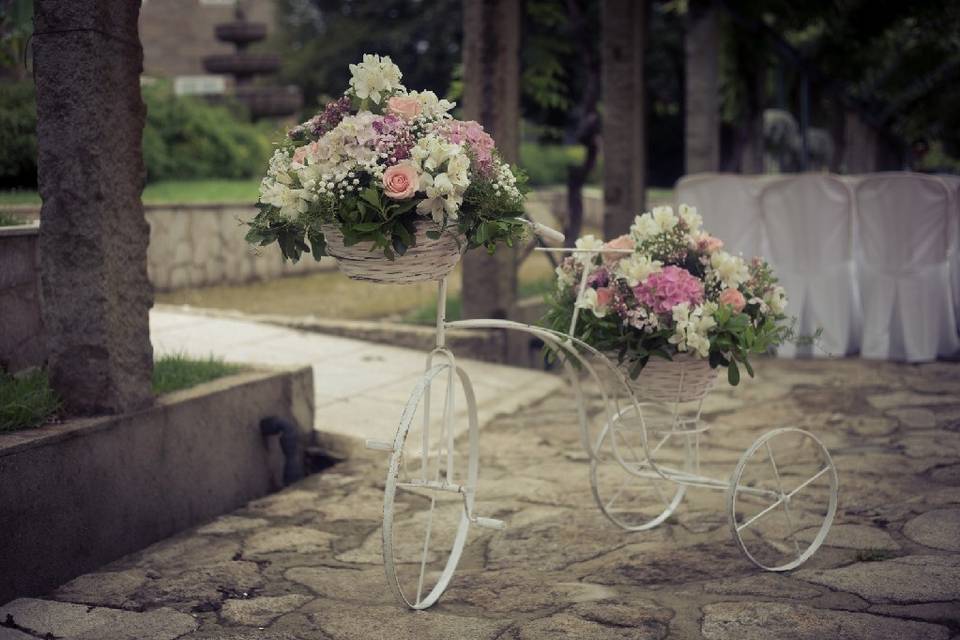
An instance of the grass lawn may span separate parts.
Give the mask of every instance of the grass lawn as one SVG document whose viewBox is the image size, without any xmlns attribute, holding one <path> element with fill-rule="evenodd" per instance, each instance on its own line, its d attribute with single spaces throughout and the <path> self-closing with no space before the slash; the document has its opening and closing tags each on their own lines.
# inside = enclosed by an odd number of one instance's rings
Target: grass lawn
<svg viewBox="0 0 960 640">
<path fill-rule="evenodd" d="M 60 400 L 51 388 L 45 371 L 37 369 L 15 377 L 0 370 L 0 433 L 33 428 L 42 425 L 60 409 Z"/>
<path fill-rule="evenodd" d="M 191 204 L 214 203 L 247 203 L 252 205 L 258 199 L 259 179 L 229 180 L 212 180 L 180 181 L 169 181 L 153 183 L 146 186 L 143 195 L 144 204 L 177 204 L 182 203 Z M 1 191 L 0 196 L 0 205 L 39 205 L 41 201 L 36 191 Z"/>
<path fill-rule="evenodd" d="M 244 371 L 245 366 L 225 363 L 222 359 L 211 356 L 205 359 L 196 359 L 187 357 L 182 354 L 165 354 L 156 359 L 154 365 L 152 386 L 155 393 L 159 395 L 190 388 L 203 383 Z"/>
</svg>

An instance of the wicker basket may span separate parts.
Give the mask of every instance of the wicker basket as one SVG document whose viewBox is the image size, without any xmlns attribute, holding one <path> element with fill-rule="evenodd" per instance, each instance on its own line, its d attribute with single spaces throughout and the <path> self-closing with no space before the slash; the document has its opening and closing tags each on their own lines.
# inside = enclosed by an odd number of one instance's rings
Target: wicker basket
<svg viewBox="0 0 960 640">
<path fill-rule="evenodd" d="M 629 381 L 639 397 L 656 402 L 688 402 L 701 400 L 712 388 L 718 377 L 718 370 L 711 368 L 707 359 L 677 354 L 672 361 L 652 356 L 636 380 Z"/>
<path fill-rule="evenodd" d="M 415 222 L 415 245 L 409 248 L 403 256 L 397 256 L 392 260 L 386 257 L 380 249 L 374 249 L 372 242 L 362 242 L 348 247 L 344 245 L 344 238 L 337 224 L 320 225 L 327 243 L 327 253 L 336 259 L 339 270 L 352 279 L 383 283 L 393 283 L 397 284 L 441 280 L 454 269 L 466 246 L 465 238 L 456 236 L 452 231 L 444 231 L 437 240 L 426 236 L 428 231 L 441 231 L 434 221 L 424 219 Z"/>
</svg>

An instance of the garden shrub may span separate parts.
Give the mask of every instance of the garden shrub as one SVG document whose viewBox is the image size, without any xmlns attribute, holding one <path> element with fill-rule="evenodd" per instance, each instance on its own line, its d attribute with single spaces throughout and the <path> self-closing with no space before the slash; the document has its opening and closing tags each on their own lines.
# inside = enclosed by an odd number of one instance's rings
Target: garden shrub
<svg viewBox="0 0 960 640">
<path fill-rule="evenodd" d="M 582 164 L 587 150 L 581 145 L 540 144 L 527 142 L 520 145 L 520 165 L 528 175 L 530 185 L 535 187 L 566 184 L 569 166 Z M 587 183 L 595 183 L 598 179 L 600 161 L 596 165 Z"/>
</svg>

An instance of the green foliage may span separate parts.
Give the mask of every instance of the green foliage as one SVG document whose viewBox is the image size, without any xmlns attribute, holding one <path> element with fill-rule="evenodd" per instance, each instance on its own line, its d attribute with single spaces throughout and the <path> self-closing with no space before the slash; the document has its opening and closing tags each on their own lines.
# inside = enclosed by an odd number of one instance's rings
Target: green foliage
<svg viewBox="0 0 960 640">
<path fill-rule="evenodd" d="M 154 364 L 152 387 L 154 392 L 159 395 L 190 388 L 216 379 L 244 371 L 244 367 L 239 365 L 225 363 L 222 359 L 211 356 L 205 359 L 198 359 L 190 358 L 182 354 L 168 354 L 159 357 Z"/>
<path fill-rule="evenodd" d="M 46 372 L 39 369 L 33 369 L 18 375 L 10 375 L 0 369 L 0 433 L 37 427 L 43 424 L 59 410 L 60 402 L 55 392 L 51 389 Z"/>
<path fill-rule="evenodd" d="M 262 159 L 269 154 L 270 145 L 268 132 L 262 127 L 250 124 L 225 106 L 215 106 L 194 98 L 174 95 L 166 84 L 143 87 L 143 96 L 148 108 L 143 140 L 143 152 L 149 181 L 208 178 L 222 178 L 237 179 L 257 176 L 262 168 Z"/>
<path fill-rule="evenodd" d="M 317 104 L 327 96 L 339 95 L 349 80 L 348 65 L 360 60 L 363 53 L 387 54 L 404 72 L 403 82 L 408 86 L 432 90 L 441 96 L 447 94 L 454 68 L 461 60 L 463 2 L 459 0 L 432 0 L 428 2 L 407 0 L 279 0 L 277 10 L 279 29 L 270 46 L 282 54 L 283 66 L 281 73 L 285 81 L 299 85 L 303 91 L 307 105 Z"/>
<path fill-rule="evenodd" d="M 25 224 L 25 220 L 15 215 L 2 211 L 0 211 L 0 227 L 9 226 L 16 226 L 20 225 Z"/>
<path fill-rule="evenodd" d="M 586 153 L 586 149 L 581 145 L 571 145 L 524 143 L 520 145 L 520 165 L 529 177 L 529 185 L 534 186 L 546 186 L 562 184 L 566 184 L 569 167 L 583 164 Z M 602 167 L 600 162 L 588 178 L 588 183 L 599 183 L 602 172 Z"/>
<path fill-rule="evenodd" d="M 35 188 L 37 183 L 37 153 L 36 114 L 34 88 L 30 81 L 13 83 L 0 82 L 0 159 L 0 188 Z"/>
</svg>

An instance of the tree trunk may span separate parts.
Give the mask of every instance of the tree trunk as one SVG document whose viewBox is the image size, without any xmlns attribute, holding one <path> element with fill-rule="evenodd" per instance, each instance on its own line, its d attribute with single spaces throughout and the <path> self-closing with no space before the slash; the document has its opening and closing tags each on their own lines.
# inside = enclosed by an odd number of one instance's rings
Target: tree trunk
<svg viewBox="0 0 960 640">
<path fill-rule="evenodd" d="M 603 131 L 604 167 L 604 237 L 611 238 L 627 232 L 635 216 L 645 207 L 645 180 L 646 146 L 644 105 L 645 99 L 643 68 L 647 2 L 643 0 L 604 0 L 602 7 L 602 66 L 604 113 Z"/>
<path fill-rule="evenodd" d="M 582 190 L 596 164 L 599 148 L 600 119 L 598 109 L 601 90 L 601 64 L 592 46 L 584 46 L 581 57 L 585 82 L 585 88 L 577 110 L 578 118 L 574 139 L 585 147 L 586 153 L 584 161 L 581 165 L 568 167 L 567 180 L 567 208 L 568 214 L 564 229 L 566 247 L 573 247 L 576 239 L 581 235 L 584 209 Z M 579 0 L 569 0 L 567 4 L 571 25 L 571 37 L 578 42 L 586 42 L 590 36 L 583 7 Z"/>
<path fill-rule="evenodd" d="M 465 119 L 479 121 L 496 140 L 497 148 L 506 160 L 515 164 L 519 158 L 519 53 L 521 13 L 519 0 L 464 0 L 464 91 L 462 105 Z M 463 261 L 463 314 L 465 318 L 497 317 L 504 318 L 509 316 L 517 296 L 516 250 L 501 245 L 493 257 L 481 249 L 468 252 Z"/>
<path fill-rule="evenodd" d="M 34 64 L 38 121 L 39 189 L 43 203 L 39 239 L 44 322 L 47 329 L 50 377 L 68 412 L 78 414 L 130 412 L 152 403 L 151 381 L 153 361 L 148 318 L 154 295 L 147 277 L 146 256 L 149 234 L 141 200 L 145 174 L 141 147 L 145 113 L 139 82 L 143 56 L 138 34 L 139 3 L 126 0 L 37 0 L 35 5 Z"/>
<path fill-rule="evenodd" d="M 713 0 L 691 0 L 688 11 L 685 41 L 686 72 L 685 77 L 685 168 L 687 174 L 718 171 L 720 162 L 719 115 L 719 52 L 720 37 L 717 7 Z"/>
</svg>

